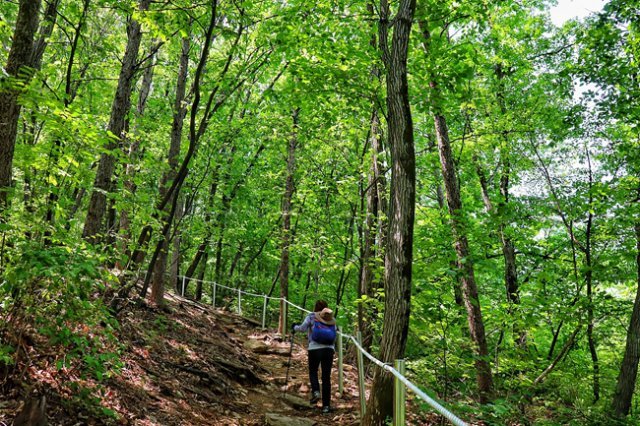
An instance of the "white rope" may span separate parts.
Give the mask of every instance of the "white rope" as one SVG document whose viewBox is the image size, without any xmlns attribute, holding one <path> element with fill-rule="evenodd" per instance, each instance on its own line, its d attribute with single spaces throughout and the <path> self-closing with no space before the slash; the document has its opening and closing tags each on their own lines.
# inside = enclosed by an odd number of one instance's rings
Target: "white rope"
<svg viewBox="0 0 640 426">
<path fill-rule="evenodd" d="M 255 293 L 249 292 L 235 288 L 223 285 L 213 281 L 202 280 L 195 278 L 187 278 L 189 281 L 200 282 L 204 284 L 213 284 L 217 287 L 223 288 L 237 292 L 239 291 L 242 294 L 261 298 L 266 297 L 271 300 L 282 300 L 278 297 L 272 297 L 261 294 L 257 294 Z"/>
<path fill-rule="evenodd" d="M 299 310 L 304 312 L 308 314 L 312 312 L 304 308 L 294 304 L 285 298 L 281 298 L 281 300 L 290 305 L 298 309 Z"/>
<path fill-rule="evenodd" d="M 428 395 L 390 365 L 384 363 L 373 356 L 362 347 L 354 336 L 338 331 L 342 336 L 352 341 L 359 351 L 372 362 L 381 368 L 387 371 L 399 379 L 406 387 L 410 389 L 419 397 L 434 409 L 450 421 L 457 426 L 468 426 L 465 422 L 456 416 Z M 210 281 L 200 280 L 193 278 L 192 280 L 197 282 L 210 283 L 215 284 L 216 286 L 239 292 L 247 295 L 274 300 L 280 300 L 297 309 L 310 314 L 312 312 L 289 301 L 285 298 L 273 297 L 252 293 L 226 286 Z"/>
<path fill-rule="evenodd" d="M 466 426 L 466 423 L 429 396 L 390 365 L 384 363 L 373 356 L 364 349 L 353 336 L 342 333 L 341 334 L 349 339 L 354 343 L 358 350 L 375 364 L 381 368 L 389 372 L 399 379 L 400 381 L 433 408 L 450 421 L 457 426 Z"/>
</svg>

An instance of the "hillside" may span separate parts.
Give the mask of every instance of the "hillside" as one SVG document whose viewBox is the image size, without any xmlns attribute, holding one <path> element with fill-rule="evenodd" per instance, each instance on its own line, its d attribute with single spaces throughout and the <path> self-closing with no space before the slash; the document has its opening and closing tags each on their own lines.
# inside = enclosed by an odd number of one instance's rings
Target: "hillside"
<svg viewBox="0 0 640 426">
<path fill-rule="evenodd" d="M 99 382 L 78 377 L 75 369 L 64 368 L 58 371 L 52 359 L 63 349 L 41 342 L 25 348 L 35 363 L 25 369 L 24 385 L 46 395 L 49 425 L 106 424 L 147 425 L 258 425 L 291 423 L 265 423 L 268 413 L 303 418 L 310 421 L 299 425 L 357 424 L 357 378 L 351 366 L 346 366 L 346 392 L 343 398 L 334 398 L 335 412 L 323 416 L 317 408 L 294 409 L 285 397 L 286 368 L 290 345 L 269 331 L 263 332 L 252 321 L 222 310 L 214 310 L 207 306 L 169 295 L 167 310 L 159 311 L 149 306 L 131 307 L 122 314 L 122 325 L 117 335 L 122 363 L 119 373 Z M 294 346 L 289 380 L 286 389 L 288 395 L 299 395 L 306 400 L 308 396 L 305 350 L 297 341 Z M 0 397 L 0 421 L 9 424 L 22 406 L 19 387 L 15 387 Z M 334 368 L 334 388 L 337 392 L 337 372 Z"/>
</svg>

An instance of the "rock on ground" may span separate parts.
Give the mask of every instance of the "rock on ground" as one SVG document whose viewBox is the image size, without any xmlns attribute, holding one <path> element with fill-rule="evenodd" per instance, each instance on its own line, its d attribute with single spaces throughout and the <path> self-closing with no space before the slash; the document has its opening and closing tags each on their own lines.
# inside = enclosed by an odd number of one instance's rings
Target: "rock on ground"
<svg viewBox="0 0 640 426">
<path fill-rule="evenodd" d="M 309 419 L 305 418 L 300 418 L 285 416 L 280 414 L 272 413 L 267 413 L 265 416 L 266 425 L 271 426 L 313 426 L 317 424 L 314 420 Z"/>
</svg>

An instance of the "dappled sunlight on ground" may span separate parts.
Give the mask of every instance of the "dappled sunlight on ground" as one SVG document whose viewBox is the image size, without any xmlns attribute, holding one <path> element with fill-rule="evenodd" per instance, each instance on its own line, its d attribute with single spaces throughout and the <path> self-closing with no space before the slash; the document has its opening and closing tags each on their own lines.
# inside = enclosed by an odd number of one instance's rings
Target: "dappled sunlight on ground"
<svg viewBox="0 0 640 426">
<path fill-rule="evenodd" d="M 319 406 L 311 407 L 308 403 L 310 395 L 307 366 L 306 337 L 297 334 L 291 357 L 291 366 L 286 376 L 291 343 L 271 330 L 263 331 L 257 322 L 168 294 L 168 310 L 146 305 L 134 308 L 123 314 L 119 334 L 122 366 L 118 374 L 106 378 L 101 382 L 79 376 L 77 368 L 65 367 L 58 370 L 47 358 L 28 367 L 28 376 L 50 395 L 48 412 L 50 425 L 100 424 L 166 426 L 190 425 L 265 426 L 265 414 L 271 413 L 310 420 L 319 426 L 332 424 L 359 425 L 359 404 L 356 368 L 346 363 L 344 395 L 338 395 L 337 355 L 332 373 L 332 413 L 323 416 Z M 19 397 L 3 401 L 0 396 L 0 421 L 9 422 L 20 408 Z M 301 397 L 302 404 L 294 409 L 288 396 Z M 79 398 L 80 389 L 85 389 L 83 398 Z M 421 421 L 414 424 L 430 424 Z"/>
</svg>

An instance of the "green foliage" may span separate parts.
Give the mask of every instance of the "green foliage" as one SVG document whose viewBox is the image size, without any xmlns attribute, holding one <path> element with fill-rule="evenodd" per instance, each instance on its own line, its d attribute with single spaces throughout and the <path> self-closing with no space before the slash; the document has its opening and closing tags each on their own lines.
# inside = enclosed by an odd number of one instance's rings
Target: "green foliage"
<svg viewBox="0 0 640 426">
<path fill-rule="evenodd" d="M 118 326 L 117 321 L 107 309 L 99 296 L 105 294 L 106 285 L 114 279 L 102 265 L 104 257 L 86 249 L 82 244 L 75 246 L 61 245 L 46 247 L 31 240 L 18 240 L 17 244 L 8 251 L 3 283 L 0 287 L 0 300 L 4 313 L 0 319 L 0 328 L 11 343 L 14 337 L 33 328 L 45 340 L 47 345 L 62 351 L 56 363 L 58 369 L 75 365 L 79 362 L 82 366 L 81 371 L 100 380 L 118 368 L 120 363 L 118 353 L 114 350 L 117 346 L 114 334 Z M 2 359 L 5 364 L 16 363 L 18 355 L 11 346 L 2 346 Z"/>
</svg>

